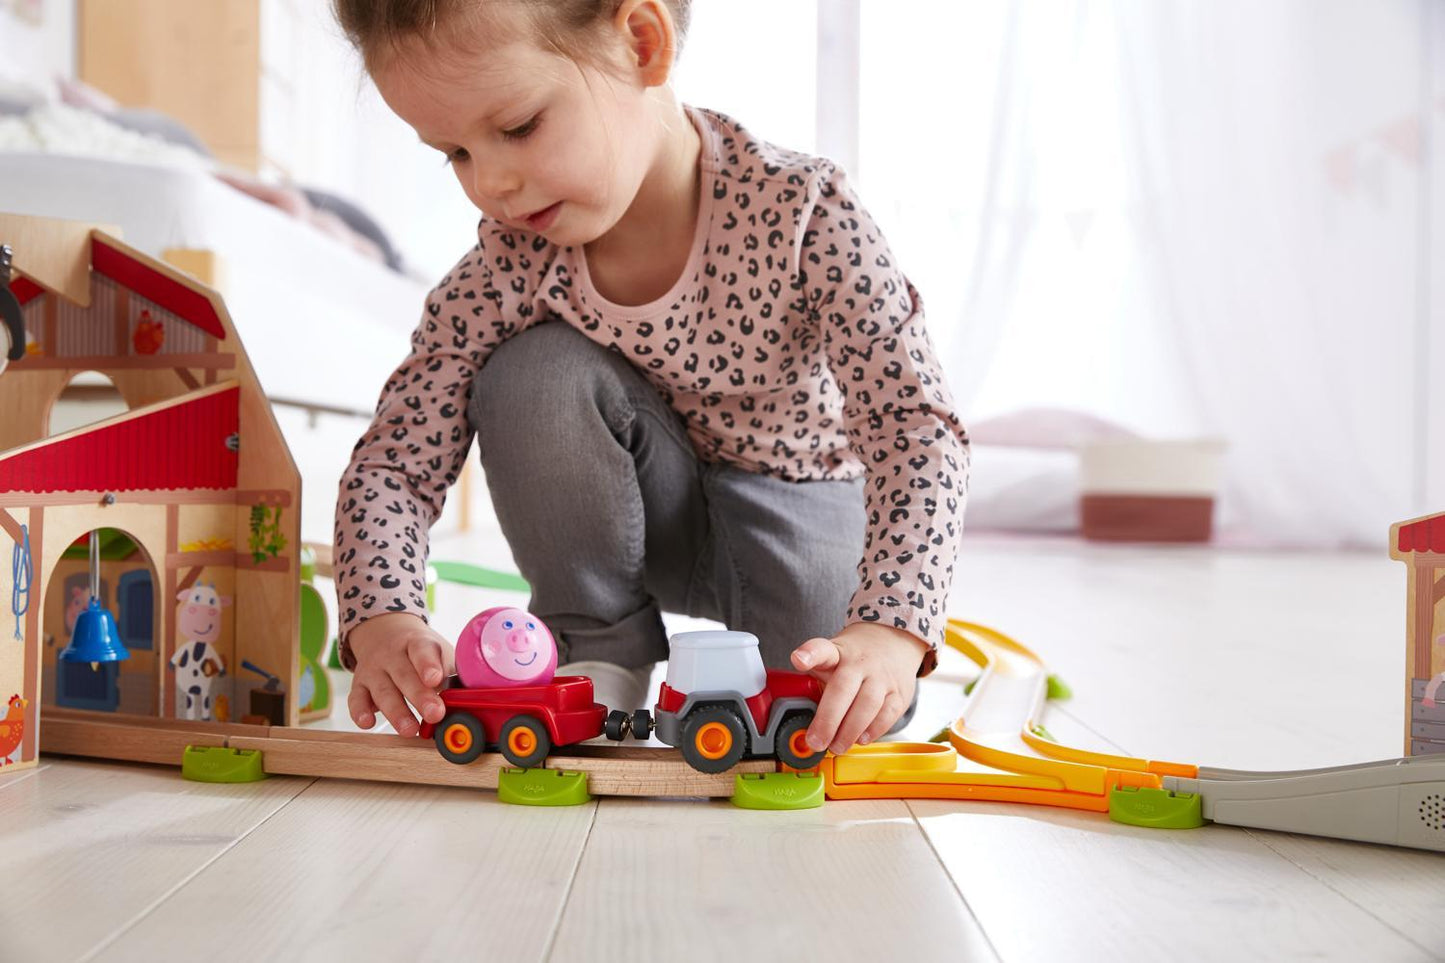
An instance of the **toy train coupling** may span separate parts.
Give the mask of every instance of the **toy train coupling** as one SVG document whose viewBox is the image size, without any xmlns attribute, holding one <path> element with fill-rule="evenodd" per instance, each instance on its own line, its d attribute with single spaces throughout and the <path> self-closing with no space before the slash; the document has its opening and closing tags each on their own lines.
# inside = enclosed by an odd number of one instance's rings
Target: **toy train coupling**
<svg viewBox="0 0 1445 963">
<path fill-rule="evenodd" d="M 646 741 L 651 735 L 655 727 L 651 713 L 646 708 L 640 708 L 631 713 L 621 710 L 611 710 L 604 724 L 604 735 L 609 739 L 615 741 L 623 741 L 630 735 L 639 741 Z"/>
</svg>

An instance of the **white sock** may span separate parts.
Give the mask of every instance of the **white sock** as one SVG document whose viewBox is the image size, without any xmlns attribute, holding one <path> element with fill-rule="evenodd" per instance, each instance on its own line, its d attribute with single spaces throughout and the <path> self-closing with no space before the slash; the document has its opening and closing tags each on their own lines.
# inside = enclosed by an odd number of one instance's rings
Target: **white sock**
<svg viewBox="0 0 1445 963">
<path fill-rule="evenodd" d="M 612 663 L 595 660 L 583 660 L 557 666 L 557 676 L 580 675 L 593 679 L 594 700 L 612 709 L 619 709 L 629 712 L 649 705 L 650 694 L 648 688 L 654 665 L 650 663 L 634 669 L 628 669 Z"/>
</svg>

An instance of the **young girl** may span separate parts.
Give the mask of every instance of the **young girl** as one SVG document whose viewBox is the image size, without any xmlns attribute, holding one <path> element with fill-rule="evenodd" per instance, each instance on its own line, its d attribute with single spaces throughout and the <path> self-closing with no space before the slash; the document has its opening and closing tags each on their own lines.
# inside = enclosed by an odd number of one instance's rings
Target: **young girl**
<svg viewBox="0 0 1445 963">
<path fill-rule="evenodd" d="M 409 704 L 436 721 L 451 645 L 426 625 L 423 574 L 428 531 L 476 436 L 500 525 L 534 594 L 529 608 L 553 629 L 565 672 L 589 674 L 638 707 L 650 664 L 668 656 L 661 609 L 715 619 L 758 636 L 765 662 L 815 673 L 826 688 L 807 741 L 836 752 L 880 738 L 900 721 L 936 658 L 961 527 L 969 448 L 925 330 L 921 302 L 836 166 L 761 142 L 724 115 L 678 105 L 669 85 L 690 0 L 335 0 L 338 17 L 389 106 L 447 160 L 482 217 L 478 242 L 430 294 L 409 355 L 391 377 L 341 483 L 335 535 L 343 662 L 355 672 L 349 707 L 356 724 L 370 729 L 379 710 L 402 735 L 417 731 Z"/>
</svg>

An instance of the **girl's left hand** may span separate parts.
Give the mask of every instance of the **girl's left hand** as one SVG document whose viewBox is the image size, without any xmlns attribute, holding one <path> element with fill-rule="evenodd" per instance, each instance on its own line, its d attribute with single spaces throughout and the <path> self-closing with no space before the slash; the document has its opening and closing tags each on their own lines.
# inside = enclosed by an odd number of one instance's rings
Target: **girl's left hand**
<svg viewBox="0 0 1445 963">
<path fill-rule="evenodd" d="M 791 654 L 795 668 L 809 673 L 824 683 L 824 693 L 806 738 L 813 750 L 828 748 L 837 755 L 847 751 L 855 742 L 863 746 L 885 735 L 910 704 L 916 684 L 917 671 L 929 646 L 909 632 L 875 623 L 857 622 L 848 625 L 832 639 L 814 638 L 802 644 Z"/>
</svg>

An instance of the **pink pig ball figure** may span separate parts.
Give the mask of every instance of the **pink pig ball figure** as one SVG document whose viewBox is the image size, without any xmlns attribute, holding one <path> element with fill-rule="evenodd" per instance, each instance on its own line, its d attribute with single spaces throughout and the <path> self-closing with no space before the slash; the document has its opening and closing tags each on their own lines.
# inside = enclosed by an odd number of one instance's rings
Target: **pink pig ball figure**
<svg viewBox="0 0 1445 963">
<path fill-rule="evenodd" d="M 489 688 L 549 684 L 554 676 L 558 658 L 555 640 L 543 622 L 526 611 L 510 607 L 493 607 L 473 617 L 459 635 L 455 655 L 457 671 L 463 685 L 469 688 Z"/>
</svg>

